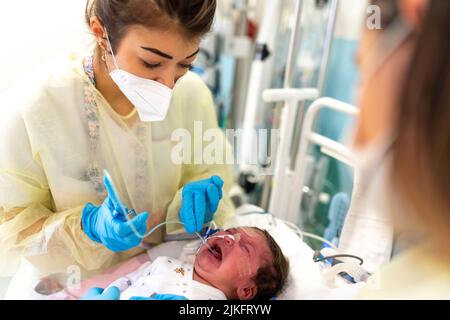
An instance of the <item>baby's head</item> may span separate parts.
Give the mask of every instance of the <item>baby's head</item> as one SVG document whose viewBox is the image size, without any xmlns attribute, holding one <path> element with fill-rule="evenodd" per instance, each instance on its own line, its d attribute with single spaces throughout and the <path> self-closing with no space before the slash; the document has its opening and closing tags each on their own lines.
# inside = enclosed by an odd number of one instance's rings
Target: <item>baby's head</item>
<svg viewBox="0 0 450 320">
<path fill-rule="evenodd" d="M 195 275 L 196 280 L 210 285 L 222 291 L 231 300 L 269 300 L 278 294 L 282 289 L 286 281 L 289 269 L 289 264 L 280 248 L 268 232 L 257 228 L 245 227 L 229 229 L 217 233 L 213 236 L 229 235 L 233 236 L 209 238 L 208 243 L 218 253 L 217 257 L 203 245 L 198 252 L 194 265 Z"/>
</svg>

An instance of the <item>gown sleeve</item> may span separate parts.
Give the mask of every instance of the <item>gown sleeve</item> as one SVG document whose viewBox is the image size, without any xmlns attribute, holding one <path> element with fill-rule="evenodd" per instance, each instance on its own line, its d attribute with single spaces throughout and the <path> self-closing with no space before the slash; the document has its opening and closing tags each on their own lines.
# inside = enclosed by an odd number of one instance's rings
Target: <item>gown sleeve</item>
<svg viewBox="0 0 450 320">
<path fill-rule="evenodd" d="M 212 95 L 208 87 L 196 76 L 191 76 L 190 84 L 184 88 L 185 94 L 179 94 L 176 99 L 183 99 L 179 103 L 183 105 L 184 111 L 185 125 L 191 137 L 195 135 L 195 126 L 201 126 L 204 133 L 210 130 L 211 134 L 211 141 L 217 142 L 217 145 L 221 146 L 221 156 L 217 157 L 218 161 L 211 161 L 214 163 L 208 163 L 207 159 L 202 159 L 201 163 L 196 163 L 195 158 L 195 150 L 201 150 L 203 154 L 210 154 L 207 150 L 209 143 L 204 141 L 202 146 L 196 146 L 195 143 L 203 143 L 197 139 L 192 139 L 191 151 L 191 161 L 183 164 L 183 172 L 180 187 L 169 207 L 167 213 L 167 221 L 179 221 L 179 211 L 181 207 L 182 193 L 183 186 L 190 182 L 206 179 L 214 175 L 220 176 L 224 180 L 223 194 L 223 198 L 219 205 L 218 209 L 214 216 L 214 220 L 218 226 L 221 226 L 234 216 L 234 206 L 228 194 L 233 182 L 233 164 L 228 164 L 227 159 L 233 159 L 232 150 L 222 130 L 219 128 Z M 173 224 L 168 224 L 166 229 L 168 234 L 173 234 L 185 232 L 181 225 Z"/>
<path fill-rule="evenodd" d="M 56 212 L 50 187 L 39 154 L 33 154 L 26 124 L 21 113 L 13 109 L 9 109 L 7 103 L 0 103 L 0 256 L 0 275 L 5 276 L 12 276 L 16 273 L 22 258 L 26 259 L 43 274 L 66 272 L 69 266 L 78 265 L 89 271 L 107 268 L 121 260 L 121 254 L 115 254 L 99 244 L 89 239 L 82 229 L 81 220 L 83 206 L 71 208 L 61 212 Z M 0 101 L 6 101 L 3 96 Z"/>
</svg>

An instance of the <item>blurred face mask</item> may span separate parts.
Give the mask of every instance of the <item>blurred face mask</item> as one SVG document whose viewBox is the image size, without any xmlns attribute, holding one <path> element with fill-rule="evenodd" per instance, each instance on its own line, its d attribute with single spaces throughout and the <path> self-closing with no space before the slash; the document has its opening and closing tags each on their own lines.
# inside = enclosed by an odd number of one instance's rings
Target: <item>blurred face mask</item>
<svg viewBox="0 0 450 320">
<path fill-rule="evenodd" d="M 342 243 L 367 243 L 365 249 L 361 249 L 369 271 L 375 271 L 380 265 L 389 261 L 391 253 L 395 230 L 402 225 L 403 221 L 399 224 L 395 222 L 404 219 L 400 216 L 407 211 L 408 204 L 401 200 L 399 194 L 392 185 L 392 149 L 397 136 L 395 128 L 388 128 L 378 134 L 376 138 L 362 146 L 352 146 L 351 151 L 354 159 L 353 166 L 355 170 L 354 193 L 352 197 L 352 205 L 348 214 L 341 238 Z M 374 52 L 366 63 L 369 63 L 370 69 L 363 75 L 366 80 L 371 79 L 407 39 L 412 31 L 402 21 L 398 20 L 393 22 L 389 28 L 381 36 Z"/>
<path fill-rule="evenodd" d="M 139 77 L 119 68 L 115 57 L 107 31 L 105 30 L 108 42 L 111 49 L 112 55 L 116 68 L 116 70 L 110 72 L 110 76 L 122 92 L 133 105 L 136 109 L 142 122 L 152 122 L 163 121 L 166 117 L 170 106 L 173 90 L 166 86 L 158 82 L 151 80 Z"/>
</svg>

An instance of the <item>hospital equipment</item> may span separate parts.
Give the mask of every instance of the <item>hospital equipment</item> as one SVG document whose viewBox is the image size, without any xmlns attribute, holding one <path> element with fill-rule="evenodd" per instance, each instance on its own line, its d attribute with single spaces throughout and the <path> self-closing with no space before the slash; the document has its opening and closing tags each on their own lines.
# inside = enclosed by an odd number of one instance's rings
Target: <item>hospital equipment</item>
<svg viewBox="0 0 450 320">
<path fill-rule="evenodd" d="M 326 260 L 338 258 L 351 258 L 355 259 L 359 261 L 361 266 L 363 263 L 363 259 L 357 256 L 348 254 L 332 254 L 334 255 L 326 256 L 315 256 L 314 258 L 314 262 L 326 261 Z"/>
<path fill-rule="evenodd" d="M 321 110 L 328 108 L 353 116 L 357 116 L 359 112 L 357 108 L 351 105 L 329 98 L 322 98 L 315 101 L 310 107 L 306 114 L 302 131 L 301 140 L 294 168 L 291 167 L 290 160 L 289 148 L 281 149 L 276 169 L 270 204 L 269 211 L 274 213 L 278 216 L 294 223 L 297 223 L 306 179 L 306 171 L 308 167 L 308 153 L 311 143 L 321 147 L 322 152 L 347 164 L 352 164 L 350 150 L 341 144 L 315 132 L 314 129 L 314 123 Z M 288 102 L 288 107 L 284 111 L 284 117 L 286 124 L 281 140 L 281 145 L 290 145 L 294 128 L 292 120 L 289 123 L 289 114 L 293 114 L 298 102 L 306 97 L 312 99 L 316 93 L 311 89 L 275 89 L 264 92 L 264 100 L 273 102 L 280 101 L 284 101 Z M 292 190 L 300 190 L 290 195 L 283 191 L 289 186 Z"/>
<path fill-rule="evenodd" d="M 269 211 L 274 213 L 278 217 L 300 226 L 305 214 L 301 206 L 303 198 L 309 192 L 308 177 L 314 158 L 311 154 L 312 147 L 319 147 L 322 153 L 345 164 L 354 170 L 355 181 L 351 201 L 337 199 L 342 205 L 342 209 L 336 204 L 334 217 L 337 221 L 333 221 L 328 230 L 327 235 L 334 238 L 328 240 L 338 243 L 336 236 L 339 235 L 339 249 L 344 252 L 363 257 L 365 262 L 365 267 L 369 272 L 374 272 L 384 263 L 390 261 L 393 231 L 391 221 L 386 215 L 385 203 L 375 194 L 365 192 L 366 187 L 380 182 L 378 178 L 367 181 L 361 177 L 361 167 L 356 165 L 354 152 L 344 145 L 317 132 L 315 124 L 323 110 L 331 110 L 355 118 L 359 115 L 359 110 L 353 106 L 331 98 L 320 98 L 312 103 L 305 116 L 302 132 L 300 145 L 294 166 L 291 168 L 289 149 L 280 148 L 271 196 Z M 269 101 L 279 101 L 284 94 L 284 100 L 292 103 L 293 94 L 300 95 L 302 89 L 298 90 L 292 89 L 273 89 L 265 92 L 264 97 Z M 281 144 L 288 144 L 292 141 L 293 131 L 283 134 Z M 293 129 L 288 120 L 285 129 Z M 294 190 L 295 192 L 288 193 L 284 190 Z M 285 115 L 289 112 L 286 108 Z M 381 192 L 380 188 L 374 188 Z"/>
<path fill-rule="evenodd" d="M 347 214 L 349 208 L 350 202 L 349 196 L 346 193 L 342 192 L 337 194 L 332 198 L 328 215 L 328 219 L 329 223 L 327 228 L 325 229 L 324 236 L 327 240 L 332 242 L 333 244 L 338 245 L 340 236 Z"/>
<path fill-rule="evenodd" d="M 253 129 L 262 127 L 281 128 L 280 119 L 282 108 L 280 103 L 273 109 L 264 105 L 261 95 L 265 89 L 282 87 L 286 89 L 297 87 L 315 87 L 322 93 L 327 73 L 330 53 L 334 35 L 339 0 L 327 1 L 281 1 L 265 1 L 264 6 L 264 17 L 261 21 L 261 28 L 257 42 L 257 52 L 253 62 L 245 111 L 244 126 L 244 144 L 245 148 L 242 153 L 242 164 L 240 168 L 243 172 L 259 170 L 253 166 L 248 166 L 248 161 L 254 153 L 254 149 L 249 147 L 255 145 L 250 133 Z M 264 191 L 261 203 L 263 207 L 267 208 L 270 187 L 272 182 L 270 176 L 266 176 L 264 187 Z M 294 116 L 295 127 L 300 129 L 305 105 L 302 101 Z M 292 149 L 295 156 L 299 137 L 299 131 L 296 131 Z M 273 155 L 277 150 L 272 150 Z M 315 19 L 310 19 L 313 15 Z"/>
<path fill-rule="evenodd" d="M 319 93 L 313 100 L 322 95 L 330 95 L 343 101 L 353 101 L 357 79 L 354 58 L 360 34 L 359 29 L 352 26 L 363 23 L 365 5 L 353 0 L 350 11 L 346 2 L 334 1 L 266 1 L 261 3 L 261 16 L 256 49 L 250 76 L 244 122 L 244 148 L 241 154 L 239 184 L 242 188 L 235 188 L 234 198 L 239 203 L 257 203 L 266 210 L 270 210 L 271 187 L 275 184 L 272 167 L 276 166 L 278 150 L 272 148 L 268 163 L 271 167 L 246 165 L 248 159 L 253 159 L 256 143 L 252 142 L 252 130 L 260 128 L 272 128 L 276 129 L 286 127 L 286 123 L 280 123 L 280 110 L 286 109 L 286 102 L 282 101 L 269 105 L 262 98 L 264 88 L 317 88 Z M 352 174 L 347 165 L 314 151 L 314 157 L 308 156 L 305 186 L 302 204 L 304 214 L 308 219 L 315 214 L 321 218 L 320 228 L 326 228 L 326 210 L 334 193 L 343 191 L 350 195 L 352 184 Z M 326 110 L 318 122 L 319 132 L 333 139 L 341 139 L 352 118 Z M 304 114 L 310 101 L 301 101 L 291 115 L 295 118 L 293 131 L 286 134 L 294 136 L 287 148 L 291 167 L 295 166 L 300 143 Z M 280 143 L 281 147 L 288 142 Z"/>
<path fill-rule="evenodd" d="M 357 256 L 349 254 L 343 254 L 334 249 L 329 248 L 325 248 L 320 251 L 316 251 L 314 255 L 314 262 L 325 262 L 329 267 L 323 270 L 324 278 L 330 287 L 334 287 L 336 284 L 336 278 L 339 277 L 350 283 L 366 282 L 371 274 L 363 267 L 363 259 Z"/>
</svg>

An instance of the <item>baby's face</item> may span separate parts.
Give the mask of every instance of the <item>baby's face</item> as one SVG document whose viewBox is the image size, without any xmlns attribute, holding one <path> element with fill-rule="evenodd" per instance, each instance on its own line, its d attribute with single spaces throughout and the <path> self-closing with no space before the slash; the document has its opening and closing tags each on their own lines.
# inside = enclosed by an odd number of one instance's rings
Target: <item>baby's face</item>
<svg viewBox="0 0 450 320">
<path fill-rule="evenodd" d="M 270 250 L 265 237 L 259 230 L 252 228 L 234 228 L 214 234 L 214 236 L 221 235 L 232 235 L 238 240 L 234 240 L 230 237 L 220 238 L 212 238 L 207 242 L 215 251 L 219 253 L 217 256 L 210 252 L 204 244 L 198 252 L 194 266 L 196 274 L 208 283 L 221 290 L 231 299 L 234 297 L 234 292 L 237 287 L 251 281 L 256 274 L 260 266 L 270 261 L 271 257 Z"/>
</svg>

